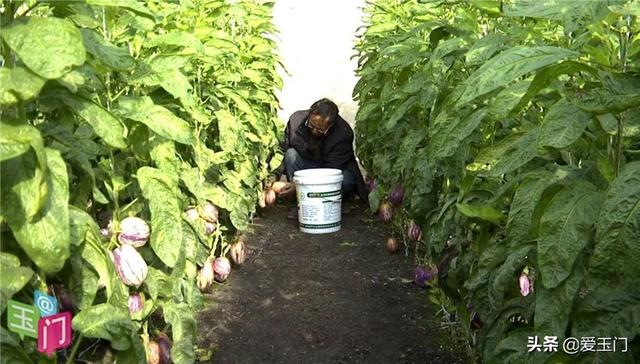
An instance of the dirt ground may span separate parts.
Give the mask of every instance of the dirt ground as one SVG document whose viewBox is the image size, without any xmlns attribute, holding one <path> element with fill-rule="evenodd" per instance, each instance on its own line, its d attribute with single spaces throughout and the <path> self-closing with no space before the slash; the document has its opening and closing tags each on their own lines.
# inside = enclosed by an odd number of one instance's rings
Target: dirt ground
<svg viewBox="0 0 640 364">
<path fill-rule="evenodd" d="M 206 295 L 207 309 L 199 314 L 198 344 L 201 362 L 230 363 L 464 363 L 463 354 L 449 347 L 447 333 L 438 329 L 433 317 L 434 308 L 429 304 L 424 290 L 401 280 L 413 277 L 412 257 L 405 257 L 404 250 L 392 256 L 383 248 L 386 237 L 383 224 L 377 222 L 359 205 L 343 218 L 342 230 L 338 233 L 319 235 L 302 234 L 297 228 L 297 222 L 286 219 L 287 206 L 275 205 L 265 210 L 254 220 L 255 230 L 248 239 L 248 258 L 244 265 L 234 268 L 227 282 L 214 288 L 212 293 Z"/>
</svg>

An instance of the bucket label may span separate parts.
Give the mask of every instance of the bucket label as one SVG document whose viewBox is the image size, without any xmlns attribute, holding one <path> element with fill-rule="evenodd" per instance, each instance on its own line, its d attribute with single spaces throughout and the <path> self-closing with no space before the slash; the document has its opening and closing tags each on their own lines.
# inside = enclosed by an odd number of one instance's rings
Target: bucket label
<svg viewBox="0 0 640 364">
<path fill-rule="evenodd" d="M 336 223 L 320 224 L 308 224 L 300 223 L 299 226 L 303 228 L 310 229 L 326 229 L 341 226 L 341 222 L 334 222 Z"/>
<path fill-rule="evenodd" d="M 321 192 L 309 192 L 307 193 L 307 197 L 312 198 L 316 198 L 333 197 L 341 195 L 342 191 L 340 190 L 335 190 L 337 191 Z"/>
</svg>

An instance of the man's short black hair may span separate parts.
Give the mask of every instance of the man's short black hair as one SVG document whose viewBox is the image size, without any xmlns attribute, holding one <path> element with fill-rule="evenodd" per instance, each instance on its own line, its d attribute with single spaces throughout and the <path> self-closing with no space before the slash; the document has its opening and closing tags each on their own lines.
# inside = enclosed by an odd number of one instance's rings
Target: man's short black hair
<svg viewBox="0 0 640 364">
<path fill-rule="evenodd" d="M 337 119 L 338 113 L 338 108 L 336 104 L 330 100 L 326 98 L 322 98 L 311 105 L 310 110 L 310 115 L 315 114 L 319 115 L 323 118 L 328 117 L 333 124 Z"/>
</svg>

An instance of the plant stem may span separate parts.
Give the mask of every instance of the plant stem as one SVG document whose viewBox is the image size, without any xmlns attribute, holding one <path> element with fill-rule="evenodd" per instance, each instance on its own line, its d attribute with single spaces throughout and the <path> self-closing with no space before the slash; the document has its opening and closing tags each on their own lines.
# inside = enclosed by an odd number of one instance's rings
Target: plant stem
<svg viewBox="0 0 640 364">
<path fill-rule="evenodd" d="M 617 134 L 616 139 L 615 162 L 615 176 L 617 177 L 619 174 L 621 166 L 622 153 L 623 137 L 623 115 L 620 115 L 618 122 Z"/>
<path fill-rule="evenodd" d="M 77 338 L 72 349 L 72 351 L 69 357 L 66 362 L 66 364 L 71 364 L 74 362 L 77 351 L 79 347 L 79 345 L 83 338 L 83 336 L 81 333 Z"/>
</svg>

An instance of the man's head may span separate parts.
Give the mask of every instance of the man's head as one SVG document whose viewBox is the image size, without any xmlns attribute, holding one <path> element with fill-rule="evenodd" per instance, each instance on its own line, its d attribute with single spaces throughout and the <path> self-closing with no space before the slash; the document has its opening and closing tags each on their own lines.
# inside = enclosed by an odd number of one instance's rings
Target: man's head
<svg viewBox="0 0 640 364">
<path fill-rule="evenodd" d="M 316 137 L 321 137 L 327 134 L 337 119 L 338 113 L 338 108 L 336 104 L 325 98 L 324 98 L 315 102 L 311 105 L 308 119 L 306 123 L 307 127 L 309 128 L 312 135 Z"/>
</svg>

